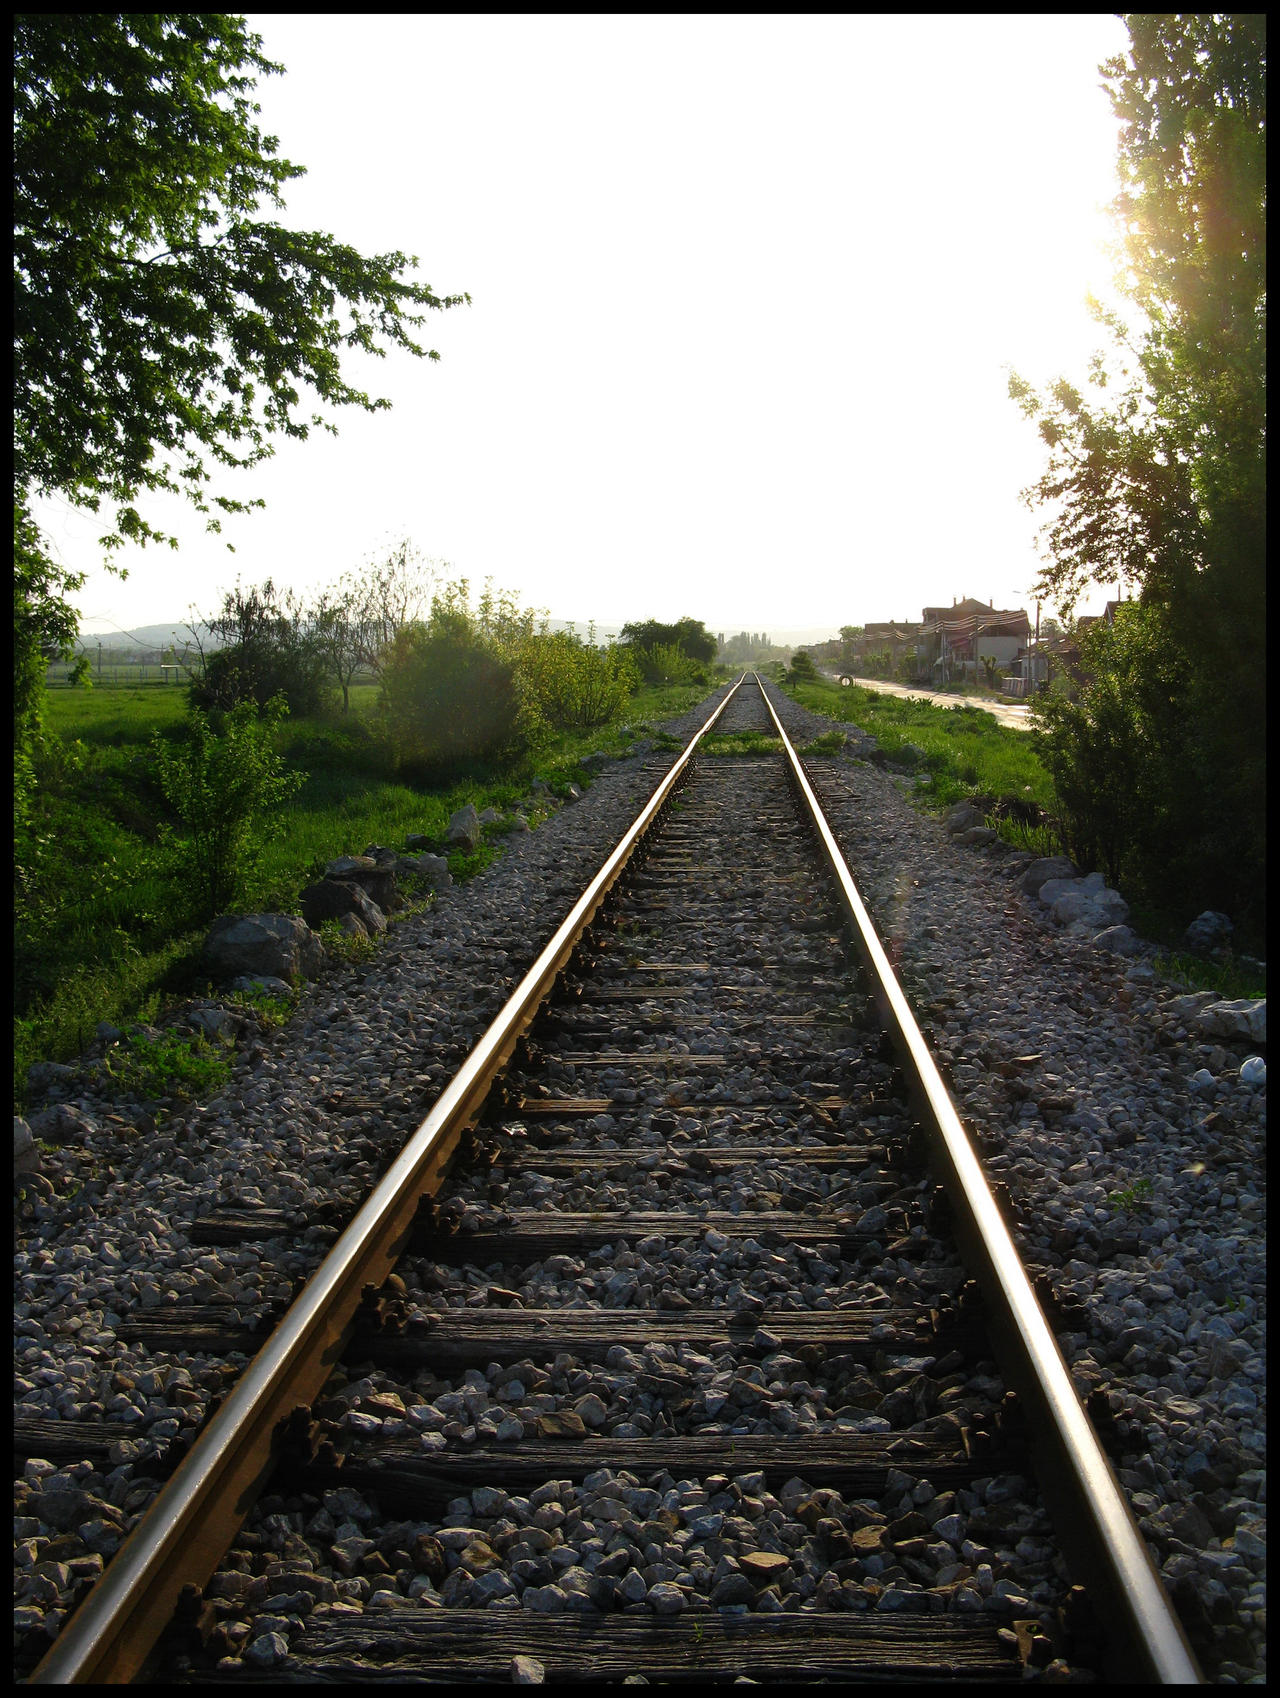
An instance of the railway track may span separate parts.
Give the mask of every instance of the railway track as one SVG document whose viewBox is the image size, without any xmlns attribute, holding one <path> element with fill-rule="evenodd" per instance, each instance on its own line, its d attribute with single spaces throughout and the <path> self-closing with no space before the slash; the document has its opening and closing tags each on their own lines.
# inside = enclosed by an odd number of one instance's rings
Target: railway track
<svg viewBox="0 0 1280 1698">
<path fill-rule="evenodd" d="M 760 687 L 746 680 L 671 773 L 198 1440 L 181 1468 L 31 1678 L 50 1683 L 157 1678 L 201 1681 L 502 1680 L 531 1657 L 549 1678 L 1021 1680 L 1028 1669 L 1176 1683 L 1199 1677 L 936 1073 Z M 212 1310 L 140 1315 L 130 1336 L 226 1354 L 258 1345 Z M 281 1225 L 245 1211 L 198 1224 L 207 1243 L 276 1236 Z"/>
</svg>

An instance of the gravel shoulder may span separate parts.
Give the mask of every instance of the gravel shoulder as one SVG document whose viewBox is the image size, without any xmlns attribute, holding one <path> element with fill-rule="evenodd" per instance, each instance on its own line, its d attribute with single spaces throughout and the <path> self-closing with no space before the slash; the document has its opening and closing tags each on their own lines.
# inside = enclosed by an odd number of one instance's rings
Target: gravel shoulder
<svg viewBox="0 0 1280 1698">
<path fill-rule="evenodd" d="M 1264 1679 L 1265 1088 L 1240 1083 L 1241 1052 L 1189 1033 L 1177 987 L 1132 977 L 1133 966 L 1062 930 L 1012 883 L 1010 856 L 957 843 L 911 807 L 896 780 L 850 753 L 814 765 L 832 805 L 832 823 L 992 1174 L 1010 1187 L 1026 1258 L 1048 1275 L 1063 1316 L 1058 1335 L 1081 1392 L 1105 1396 L 1129 1440 L 1121 1475 L 1155 1555 L 1182 1607 L 1212 1635 L 1219 1683 Z M 129 1347 L 117 1336 L 123 1317 L 170 1299 L 219 1303 L 247 1318 L 284 1301 L 325 1252 L 333 1230 L 314 1223 L 321 1204 L 348 1215 L 487 1024 L 657 780 L 657 763 L 642 756 L 610 763 L 587 794 L 511 845 L 498 864 L 393 929 L 371 963 L 334 971 L 303 990 L 294 1020 L 243 1053 L 226 1092 L 198 1108 L 119 1101 L 83 1072 L 55 1083 L 47 1101 L 65 1105 L 66 1141 L 41 1155 L 41 1172 L 16 1226 L 16 1418 L 120 1422 L 122 1437 L 105 1460 L 29 1460 L 15 1487 L 16 1636 L 46 1641 L 156 1492 L 144 1464 L 198 1422 L 229 1376 L 227 1365 Z M 190 1246 L 191 1220 L 235 1203 L 288 1211 L 290 1238 L 215 1252 Z M 790 732 L 807 737 L 831 728 L 771 690 Z M 707 716 L 705 705 L 669 726 L 688 735 Z"/>
</svg>

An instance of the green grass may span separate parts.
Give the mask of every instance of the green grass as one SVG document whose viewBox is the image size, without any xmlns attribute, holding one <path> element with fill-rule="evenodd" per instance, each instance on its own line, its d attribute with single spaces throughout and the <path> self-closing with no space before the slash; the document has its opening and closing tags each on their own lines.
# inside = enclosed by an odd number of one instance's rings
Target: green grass
<svg viewBox="0 0 1280 1698">
<path fill-rule="evenodd" d="M 106 1054 L 106 1070 L 121 1087 L 144 1099 L 167 1096 L 188 1100 L 214 1094 L 227 1084 L 231 1065 L 227 1046 L 216 1045 L 199 1036 L 185 1037 L 171 1030 L 153 1038 L 130 1032 Z"/>
<path fill-rule="evenodd" d="M 41 786 L 35 848 L 17 882 L 15 1054 L 15 1107 L 25 1101 L 25 1073 L 32 1060 L 70 1061 L 93 1040 L 98 1023 L 155 1022 L 169 1005 L 210 989 L 198 955 L 208 925 L 191 912 L 161 841 L 162 827 L 175 825 L 149 768 L 152 733 L 180 737 L 188 708 L 184 689 L 136 688 L 53 689 L 46 696 L 46 726 L 64 756 L 48 761 Z M 299 893 L 336 856 L 359 852 L 372 842 L 402 848 L 409 833 L 420 833 L 441 848 L 450 815 L 467 803 L 501 810 L 508 817 L 472 855 L 449 854 L 454 879 L 469 879 L 495 859 L 513 810 L 540 777 L 555 796 L 591 783 L 582 759 L 598 751 L 620 756 L 643 738 L 662 743 L 654 722 L 686 711 L 708 694 L 704 686 L 658 686 L 637 693 L 619 722 L 592 730 L 562 734 L 513 771 L 477 770 L 437 789 L 416 788 L 397 779 L 375 735 L 376 685 L 354 686 L 350 712 L 284 722 L 276 744 L 290 769 L 308 774 L 303 787 L 280 814 L 280 834 L 264 843 L 259 866 L 235 907 L 240 911 L 297 911 Z M 550 803 L 531 809 L 530 824 L 538 825 Z"/>
<path fill-rule="evenodd" d="M 712 756 L 755 756 L 780 753 L 782 746 L 780 739 L 762 732 L 748 731 L 732 733 L 709 733 L 699 745 L 699 753 Z"/>
<path fill-rule="evenodd" d="M 1219 960 L 1193 956 L 1177 949 L 1177 923 L 1163 916 L 1134 908 L 1130 922 L 1142 935 L 1165 945 L 1155 957 L 1154 965 L 1163 976 L 1192 990 L 1210 990 L 1223 1000 L 1254 999 L 1266 997 L 1266 965 L 1231 953 Z"/>
<path fill-rule="evenodd" d="M 788 687 L 788 694 L 811 711 L 843 723 L 852 723 L 874 736 L 888 759 L 913 765 L 918 780 L 915 795 L 924 806 L 942 809 L 968 796 L 984 794 L 1019 796 L 1053 811 L 1053 787 L 1027 733 L 1005 727 L 980 708 L 961 700 L 953 707 L 879 693 L 862 685 L 841 686 L 823 680 Z M 914 745 L 923 755 L 913 756 L 905 745 Z"/>
</svg>

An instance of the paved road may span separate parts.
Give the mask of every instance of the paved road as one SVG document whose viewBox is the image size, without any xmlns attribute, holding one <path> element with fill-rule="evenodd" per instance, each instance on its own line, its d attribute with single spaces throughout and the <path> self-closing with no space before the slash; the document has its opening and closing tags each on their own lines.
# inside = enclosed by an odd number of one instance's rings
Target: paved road
<svg viewBox="0 0 1280 1698">
<path fill-rule="evenodd" d="M 989 713 L 1002 724 L 1017 729 L 1029 729 L 1027 704 L 1012 705 L 990 699 L 946 693 L 879 680 L 859 678 L 854 681 L 868 690 L 929 701 L 944 706 L 971 705 Z"/>
</svg>

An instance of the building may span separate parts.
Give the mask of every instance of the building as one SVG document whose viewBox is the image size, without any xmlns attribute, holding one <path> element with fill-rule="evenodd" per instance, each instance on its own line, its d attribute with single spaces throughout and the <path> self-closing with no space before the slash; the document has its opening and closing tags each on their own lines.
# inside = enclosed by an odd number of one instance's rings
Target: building
<svg viewBox="0 0 1280 1698">
<path fill-rule="evenodd" d="M 1021 651 L 1026 649 L 1030 635 L 1030 624 L 1025 610 L 1001 610 L 972 598 L 962 598 L 949 607 L 925 607 L 920 636 L 916 646 L 917 676 L 936 684 L 996 678 L 1011 671 Z"/>
</svg>

